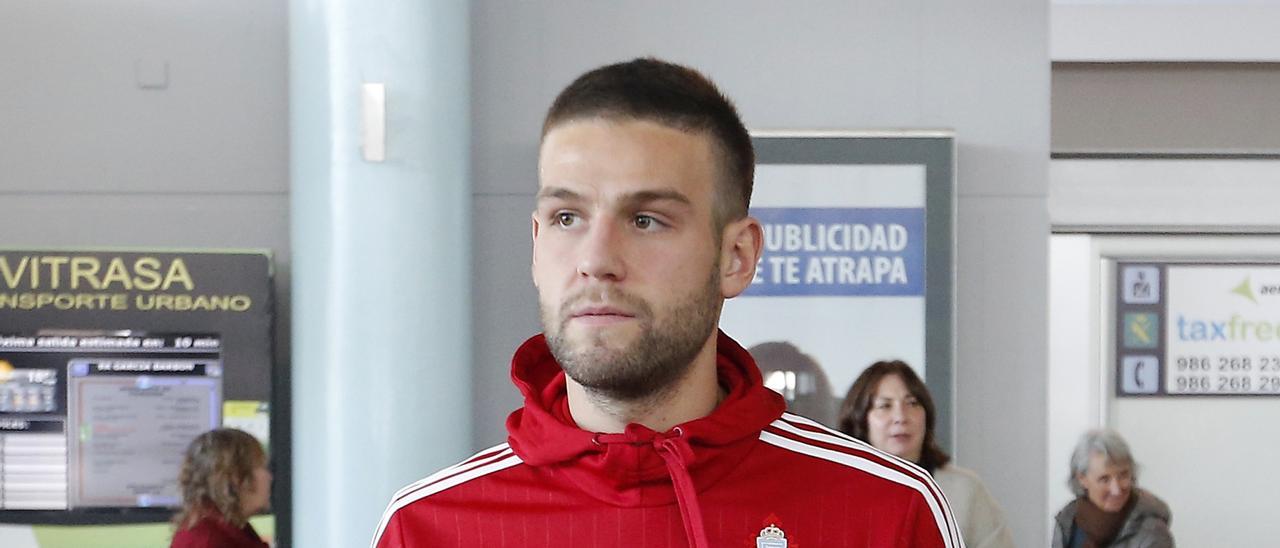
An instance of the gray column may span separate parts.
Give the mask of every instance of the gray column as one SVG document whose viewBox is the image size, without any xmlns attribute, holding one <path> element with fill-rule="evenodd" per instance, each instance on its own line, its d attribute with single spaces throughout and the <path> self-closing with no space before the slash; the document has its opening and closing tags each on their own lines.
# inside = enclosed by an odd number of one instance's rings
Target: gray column
<svg viewBox="0 0 1280 548">
<path fill-rule="evenodd" d="M 469 48 L 469 5 L 464 1 L 381 0 L 291 0 L 290 5 L 290 98 L 293 272 L 292 455 L 293 547 L 366 547 L 394 490 L 466 455 L 470 448 L 470 319 Z M 385 85 L 385 160 L 369 160 L 362 141 L 362 84 L 379 83 Z"/>
</svg>

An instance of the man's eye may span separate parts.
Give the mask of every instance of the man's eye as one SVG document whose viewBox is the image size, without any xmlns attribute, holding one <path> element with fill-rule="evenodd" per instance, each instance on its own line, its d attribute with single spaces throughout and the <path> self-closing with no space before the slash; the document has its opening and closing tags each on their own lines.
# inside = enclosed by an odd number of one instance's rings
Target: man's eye
<svg viewBox="0 0 1280 548">
<path fill-rule="evenodd" d="M 575 214 L 567 212 L 562 212 L 555 214 L 554 218 L 557 225 L 564 227 L 572 226 L 576 222 L 577 218 Z"/>
<path fill-rule="evenodd" d="M 637 215 L 634 221 L 635 227 L 645 230 L 652 228 L 657 222 L 653 217 L 646 215 Z"/>
</svg>

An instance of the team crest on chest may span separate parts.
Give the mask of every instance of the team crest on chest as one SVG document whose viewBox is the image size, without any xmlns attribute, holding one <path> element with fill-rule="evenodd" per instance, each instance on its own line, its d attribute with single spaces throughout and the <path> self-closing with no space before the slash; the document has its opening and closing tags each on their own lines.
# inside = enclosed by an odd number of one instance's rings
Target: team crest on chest
<svg viewBox="0 0 1280 548">
<path fill-rule="evenodd" d="M 788 548 L 788 543 L 783 530 L 775 525 L 771 524 L 761 530 L 756 539 L 756 548 Z"/>
<path fill-rule="evenodd" d="M 799 548 L 798 544 L 794 542 L 794 539 L 789 539 L 782 526 L 782 521 L 775 515 L 771 514 L 760 522 L 763 526 L 754 537 L 753 542 L 748 545 L 757 548 Z"/>
</svg>

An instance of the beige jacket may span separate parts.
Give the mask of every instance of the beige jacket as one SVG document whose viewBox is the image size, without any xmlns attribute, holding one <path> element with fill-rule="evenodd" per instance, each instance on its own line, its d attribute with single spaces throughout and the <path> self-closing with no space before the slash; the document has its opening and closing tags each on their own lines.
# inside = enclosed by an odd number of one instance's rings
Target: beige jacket
<svg viewBox="0 0 1280 548">
<path fill-rule="evenodd" d="M 932 476 L 947 498 L 959 526 L 967 548 L 1014 548 L 1012 537 L 1001 509 L 977 475 L 968 469 L 948 464 L 936 470 Z"/>
</svg>

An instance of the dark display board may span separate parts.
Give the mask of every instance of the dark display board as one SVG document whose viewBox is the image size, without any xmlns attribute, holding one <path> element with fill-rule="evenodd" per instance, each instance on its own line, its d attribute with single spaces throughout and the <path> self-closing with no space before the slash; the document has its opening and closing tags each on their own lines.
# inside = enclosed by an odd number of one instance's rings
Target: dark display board
<svg viewBox="0 0 1280 548">
<path fill-rule="evenodd" d="M 272 398 L 272 260 L 266 252 L 202 252 L 126 250 L 4 250 L 0 252 L 0 523 L 99 523 L 167 520 L 180 500 L 177 477 L 185 447 L 198 434 L 224 424 L 223 410 L 225 402 L 270 402 Z"/>
</svg>

